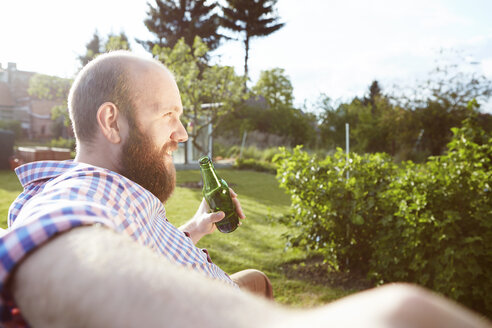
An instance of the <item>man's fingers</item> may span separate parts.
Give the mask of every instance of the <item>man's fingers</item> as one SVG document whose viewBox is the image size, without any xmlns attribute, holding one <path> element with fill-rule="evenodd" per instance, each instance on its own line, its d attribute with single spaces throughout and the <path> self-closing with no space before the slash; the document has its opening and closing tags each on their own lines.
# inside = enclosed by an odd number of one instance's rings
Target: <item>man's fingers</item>
<svg viewBox="0 0 492 328">
<path fill-rule="evenodd" d="M 237 198 L 237 195 L 232 188 L 229 188 L 230 194 L 232 198 Z"/>
<path fill-rule="evenodd" d="M 244 219 L 246 217 L 243 211 L 239 201 L 237 198 L 232 198 L 232 200 L 235 206 L 237 214 L 238 214 L 239 218 Z"/>
<path fill-rule="evenodd" d="M 239 201 L 237 197 L 238 196 L 231 187 L 229 189 L 231 197 L 231 198 L 235 206 L 237 214 L 238 214 L 239 218 L 243 219 L 246 218 Z"/>
</svg>

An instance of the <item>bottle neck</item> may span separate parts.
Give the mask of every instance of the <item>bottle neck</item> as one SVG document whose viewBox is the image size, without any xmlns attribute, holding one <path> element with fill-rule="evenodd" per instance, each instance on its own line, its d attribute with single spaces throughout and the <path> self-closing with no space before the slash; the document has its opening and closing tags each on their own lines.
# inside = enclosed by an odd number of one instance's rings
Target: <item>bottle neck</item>
<svg viewBox="0 0 492 328">
<path fill-rule="evenodd" d="M 209 163 L 200 163 L 200 167 L 201 169 L 204 186 L 207 188 L 214 189 L 219 186 L 220 186 L 220 180 L 211 162 L 207 162 Z"/>
</svg>

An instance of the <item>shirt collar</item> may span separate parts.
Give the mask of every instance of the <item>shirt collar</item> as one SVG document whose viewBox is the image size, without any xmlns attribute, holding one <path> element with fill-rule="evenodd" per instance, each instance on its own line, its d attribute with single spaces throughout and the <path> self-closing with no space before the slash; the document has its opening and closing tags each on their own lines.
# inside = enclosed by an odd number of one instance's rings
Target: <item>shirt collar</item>
<svg viewBox="0 0 492 328">
<path fill-rule="evenodd" d="M 82 163 L 73 162 L 71 159 L 66 161 L 40 161 L 28 163 L 24 165 L 17 167 L 15 170 L 20 182 L 24 188 L 28 185 L 36 181 L 41 180 L 53 178 L 58 176 L 62 174 L 68 170 L 74 168 Z"/>
</svg>

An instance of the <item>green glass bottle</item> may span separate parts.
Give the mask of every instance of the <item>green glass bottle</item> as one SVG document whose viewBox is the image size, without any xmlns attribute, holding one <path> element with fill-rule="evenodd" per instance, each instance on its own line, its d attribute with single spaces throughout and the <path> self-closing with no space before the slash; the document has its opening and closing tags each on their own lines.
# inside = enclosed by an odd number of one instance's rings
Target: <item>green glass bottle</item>
<svg viewBox="0 0 492 328">
<path fill-rule="evenodd" d="M 225 217 L 220 221 L 215 223 L 218 230 L 224 233 L 229 233 L 234 231 L 239 225 L 239 218 L 234 204 L 231 198 L 229 188 L 225 180 L 221 179 L 217 174 L 214 168 L 213 164 L 208 156 L 202 156 L 199 160 L 200 167 L 203 181 L 203 195 L 209 206 L 213 212 L 222 211 L 225 213 Z"/>
</svg>

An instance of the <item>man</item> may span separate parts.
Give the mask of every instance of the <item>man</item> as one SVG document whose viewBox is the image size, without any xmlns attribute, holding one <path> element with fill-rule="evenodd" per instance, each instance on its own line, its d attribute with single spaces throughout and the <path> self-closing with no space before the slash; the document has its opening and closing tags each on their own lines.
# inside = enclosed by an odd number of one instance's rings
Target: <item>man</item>
<svg viewBox="0 0 492 328">
<path fill-rule="evenodd" d="M 24 247 L 21 252 L 10 254 L 10 262 L 4 273 L 2 281 L 6 284 L 9 271 L 29 253 L 61 233 L 75 227 L 97 223 L 128 235 L 141 244 L 149 247 L 175 263 L 195 270 L 207 277 L 219 280 L 234 287 L 236 283 L 247 289 L 272 297 L 271 286 L 266 276 L 252 269 L 229 277 L 210 260 L 207 252 L 194 246 L 203 236 L 216 230 L 214 223 L 224 218 L 224 212 L 210 213 L 207 204 L 203 201 L 193 219 L 178 229 L 167 221 L 162 203 L 168 199 L 175 186 L 175 170 L 172 159 L 172 152 L 176 150 L 179 142 L 186 142 L 187 134 L 180 120 L 183 108 L 176 84 L 170 72 L 159 62 L 152 60 L 144 60 L 125 52 L 116 52 L 108 55 L 101 56 L 82 70 L 74 83 L 69 96 L 69 107 L 77 141 L 77 155 L 73 162 L 37 162 L 19 168 L 17 172 L 25 190 L 13 204 L 9 214 L 9 226 L 13 233 L 4 237 L 5 245 L 17 238 Z M 245 218 L 236 195 L 231 189 L 231 194 L 240 218 Z"/>
<path fill-rule="evenodd" d="M 100 56 L 81 71 L 74 83 L 69 96 L 69 108 L 77 140 L 77 155 L 74 162 L 40 162 L 21 167 L 17 172 L 25 190 L 10 208 L 9 230 L 1 239 L 0 255 L 2 262 L 0 269 L 2 320 L 5 325 L 15 325 L 20 313 L 32 327 L 293 327 L 356 326 L 369 327 L 456 326 L 485 327 L 488 323 L 464 309 L 414 287 L 392 286 L 357 295 L 321 309 L 303 312 L 289 311 L 259 297 L 239 291 L 230 277 L 212 263 L 206 252 L 193 246 L 199 239 L 214 230 L 213 223 L 221 219 L 224 213 L 207 213 L 208 207 L 202 202 L 194 218 L 178 230 L 167 221 L 163 204 L 174 188 L 175 176 L 171 153 L 188 137 L 179 119 L 182 108 L 177 86 L 168 70 L 156 61 L 139 58 L 124 51 Z M 240 216 L 244 218 L 237 196 L 231 191 Z"/>
</svg>

